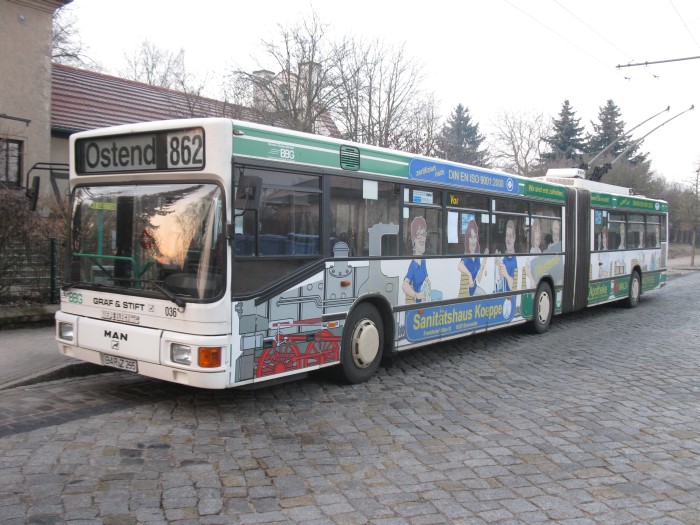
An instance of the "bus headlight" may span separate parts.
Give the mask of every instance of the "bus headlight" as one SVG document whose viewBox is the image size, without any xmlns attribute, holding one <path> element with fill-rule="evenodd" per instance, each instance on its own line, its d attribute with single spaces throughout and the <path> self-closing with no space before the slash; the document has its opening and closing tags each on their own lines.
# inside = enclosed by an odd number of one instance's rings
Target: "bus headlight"
<svg viewBox="0 0 700 525">
<path fill-rule="evenodd" d="M 171 361 L 188 366 L 192 364 L 192 351 L 190 346 L 176 343 L 171 343 Z"/>
<path fill-rule="evenodd" d="M 58 334 L 59 338 L 64 340 L 73 341 L 74 337 L 74 328 L 73 323 L 67 322 L 58 322 Z"/>
</svg>

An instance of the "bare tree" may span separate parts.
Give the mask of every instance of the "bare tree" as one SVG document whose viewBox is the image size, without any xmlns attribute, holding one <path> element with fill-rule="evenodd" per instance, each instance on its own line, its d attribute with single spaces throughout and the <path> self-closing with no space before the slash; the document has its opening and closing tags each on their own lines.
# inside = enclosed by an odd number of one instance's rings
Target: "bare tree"
<svg viewBox="0 0 700 525">
<path fill-rule="evenodd" d="M 207 107 L 205 103 L 204 93 L 207 87 L 207 79 L 196 76 L 186 71 L 183 64 L 182 70 L 176 73 L 174 83 L 170 88 L 183 93 L 184 106 L 177 106 L 180 112 L 177 116 L 185 118 L 206 117 L 215 116 L 210 113 L 211 108 Z M 216 116 L 231 116 L 226 114 L 223 109 L 221 115 Z"/>
<path fill-rule="evenodd" d="M 180 49 L 177 53 L 160 48 L 146 39 L 141 42 L 138 48 L 132 51 L 130 55 L 125 53 L 126 68 L 120 72 L 120 76 L 130 80 L 170 89 L 178 83 L 178 78 L 185 77 L 184 50 Z"/>
<path fill-rule="evenodd" d="M 76 26 L 76 17 L 70 6 L 65 6 L 55 11 L 53 18 L 52 49 L 52 60 L 57 63 L 86 68 L 97 71 L 102 69 L 96 62 L 87 56 L 86 52 Z"/>
<path fill-rule="evenodd" d="M 207 79 L 198 76 L 188 71 L 185 65 L 185 52 L 181 48 L 177 53 L 159 47 L 146 39 L 129 55 L 125 54 L 126 68 L 119 73 L 124 78 L 176 91 L 178 95 L 173 95 L 172 116 L 184 118 L 211 116 L 211 108 L 205 105 L 203 95 L 207 86 Z"/>
<path fill-rule="evenodd" d="M 420 114 L 427 115 L 424 109 L 432 104 L 423 105 L 423 100 L 431 98 L 420 91 L 420 84 L 422 77 L 421 67 L 414 59 L 408 58 L 403 47 L 393 50 L 376 41 L 366 44 L 357 41 L 344 44 L 337 56 L 336 66 L 340 85 L 342 89 L 342 98 L 335 112 L 346 137 L 351 140 L 386 147 L 400 147 L 416 118 Z"/>
<path fill-rule="evenodd" d="M 390 147 L 418 155 L 435 156 L 437 151 L 437 144 L 440 128 L 440 118 L 437 101 L 432 93 L 423 98 L 419 98 L 411 104 L 410 115 L 403 129 L 392 138 Z"/>
<path fill-rule="evenodd" d="M 523 113 L 503 111 L 496 115 L 492 123 L 495 130 L 491 137 L 491 143 L 489 147 L 493 160 L 504 170 L 525 176 L 532 176 L 538 173 L 541 157 L 546 145 L 544 138 L 549 134 L 549 127 L 544 116 L 539 113 Z"/>
<path fill-rule="evenodd" d="M 326 37 L 326 27 L 313 10 L 310 18 L 297 23 L 290 27 L 279 26 L 279 36 L 277 40 L 262 41 L 262 46 L 267 56 L 274 64 L 275 72 L 269 71 L 258 63 L 259 69 L 254 72 L 248 72 L 238 69 L 231 72 L 228 78 L 233 87 L 228 88 L 229 92 L 243 93 L 239 88 L 242 82 L 247 81 L 252 87 L 253 110 L 258 113 L 257 117 L 261 121 L 307 132 L 316 132 L 324 116 L 328 116 L 337 102 L 339 95 L 335 74 L 333 49 Z"/>
<path fill-rule="evenodd" d="M 224 79 L 221 86 L 221 99 L 224 105 L 222 116 L 239 119 L 244 117 L 243 108 L 253 108 L 253 86 L 247 77 L 229 74 Z"/>
</svg>

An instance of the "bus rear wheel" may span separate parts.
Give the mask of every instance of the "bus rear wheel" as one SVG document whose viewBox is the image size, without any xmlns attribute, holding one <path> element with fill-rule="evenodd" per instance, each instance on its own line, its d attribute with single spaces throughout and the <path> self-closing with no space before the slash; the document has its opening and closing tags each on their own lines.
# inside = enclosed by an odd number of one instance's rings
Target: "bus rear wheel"
<svg viewBox="0 0 700 525">
<path fill-rule="evenodd" d="M 531 328 L 534 333 L 543 333 L 548 330 L 552 320 L 554 300 L 552 289 L 548 283 L 542 281 L 537 288 L 534 299 L 534 307 L 533 318 L 531 324 Z"/>
<path fill-rule="evenodd" d="M 629 291 L 629 295 L 624 303 L 627 308 L 633 308 L 637 306 L 640 300 L 641 292 L 641 278 L 638 271 L 634 270 L 630 278 Z"/>
<path fill-rule="evenodd" d="M 376 308 L 369 304 L 365 303 L 360 305 L 351 312 L 346 321 L 343 335 L 341 351 L 341 378 L 347 383 L 356 384 L 368 381 L 374 374 L 378 368 L 381 360 L 384 341 L 384 333 L 382 319 Z"/>
</svg>

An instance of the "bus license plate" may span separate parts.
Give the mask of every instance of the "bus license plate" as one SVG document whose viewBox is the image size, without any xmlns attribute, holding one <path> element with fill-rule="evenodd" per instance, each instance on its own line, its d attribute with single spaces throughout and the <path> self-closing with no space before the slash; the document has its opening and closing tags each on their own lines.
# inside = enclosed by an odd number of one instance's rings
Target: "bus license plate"
<svg viewBox="0 0 700 525">
<path fill-rule="evenodd" d="M 104 365 L 115 368 L 130 371 L 138 374 L 138 368 L 137 361 L 116 356 L 108 355 L 104 355 Z"/>
</svg>

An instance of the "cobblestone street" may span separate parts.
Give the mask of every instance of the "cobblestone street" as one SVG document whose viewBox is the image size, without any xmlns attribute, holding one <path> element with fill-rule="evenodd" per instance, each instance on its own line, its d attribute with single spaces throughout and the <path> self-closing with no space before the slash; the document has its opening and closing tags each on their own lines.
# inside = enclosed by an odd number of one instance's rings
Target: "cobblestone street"
<svg viewBox="0 0 700 525">
<path fill-rule="evenodd" d="M 549 332 L 538 337 L 518 328 L 469 338 L 403 354 L 365 385 L 339 386 L 323 372 L 298 382 L 256 390 L 202 391 L 117 372 L 8 389 L 0 393 L 0 524 L 270 523 L 415 525 L 452 523 L 465 524 L 552 523 L 573 524 L 700 524 L 700 327 L 698 309 L 700 273 L 672 280 L 664 289 L 645 294 L 634 311 L 609 304 L 555 319 Z"/>
</svg>

